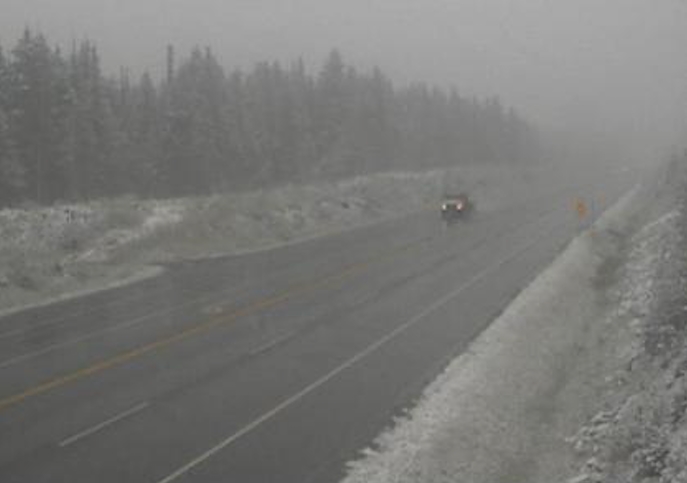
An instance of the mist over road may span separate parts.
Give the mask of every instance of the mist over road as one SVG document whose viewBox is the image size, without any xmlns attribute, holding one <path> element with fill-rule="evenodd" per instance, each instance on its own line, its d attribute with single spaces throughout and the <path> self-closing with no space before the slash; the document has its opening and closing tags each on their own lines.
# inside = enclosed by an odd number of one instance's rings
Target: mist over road
<svg viewBox="0 0 687 483">
<path fill-rule="evenodd" d="M 254 254 L 178 264 L 159 277 L 133 285 L 15 314 L 0 321 L 0 482 L 209 482 L 222 481 L 337 482 L 347 463 L 420 394 L 422 389 L 452 358 L 459 354 L 552 259 L 581 227 L 572 202 L 583 192 L 595 217 L 633 185 L 633 173 L 600 170 L 583 179 L 549 187 L 526 201 L 492 211 L 478 211 L 472 220 L 445 229 L 435 209 L 335 235 Z"/>
</svg>

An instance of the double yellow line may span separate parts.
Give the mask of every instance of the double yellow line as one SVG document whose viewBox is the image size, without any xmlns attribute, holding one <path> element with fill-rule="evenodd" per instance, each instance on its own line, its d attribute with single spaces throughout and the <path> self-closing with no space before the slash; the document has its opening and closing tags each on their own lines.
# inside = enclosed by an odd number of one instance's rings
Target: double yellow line
<svg viewBox="0 0 687 483">
<path fill-rule="evenodd" d="M 149 343 L 93 364 L 65 375 L 52 379 L 0 400 L 0 412 L 29 399 L 85 378 L 122 365 L 126 363 L 151 353 L 174 345 L 194 336 L 199 335 L 248 315 L 271 308 L 288 301 L 300 295 L 314 292 L 321 288 L 335 284 L 353 276 L 367 269 L 374 263 L 394 258 L 407 251 L 425 242 L 429 238 L 423 238 L 409 243 L 397 246 L 362 261 L 354 263 L 345 267 L 336 273 L 292 287 L 281 293 L 254 303 L 230 313 L 221 315 L 183 330 L 177 333 Z"/>
</svg>

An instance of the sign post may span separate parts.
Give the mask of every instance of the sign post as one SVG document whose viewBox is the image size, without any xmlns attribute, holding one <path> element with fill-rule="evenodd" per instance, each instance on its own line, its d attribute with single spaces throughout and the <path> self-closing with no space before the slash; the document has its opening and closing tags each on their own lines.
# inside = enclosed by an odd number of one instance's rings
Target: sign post
<svg viewBox="0 0 687 483">
<path fill-rule="evenodd" d="M 583 199 L 577 198 L 575 201 L 575 210 L 577 214 L 579 223 L 578 227 L 578 231 L 582 231 L 585 226 L 585 222 L 588 215 L 588 209 L 587 205 Z"/>
</svg>

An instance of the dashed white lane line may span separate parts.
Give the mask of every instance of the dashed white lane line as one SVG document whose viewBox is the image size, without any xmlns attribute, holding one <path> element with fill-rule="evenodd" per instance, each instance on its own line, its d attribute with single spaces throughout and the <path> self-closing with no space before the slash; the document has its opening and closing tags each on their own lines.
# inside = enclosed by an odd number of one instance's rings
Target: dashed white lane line
<svg viewBox="0 0 687 483">
<path fill-rule="evenodd" d="M 292 337 L 295 333 L 295 331 L 290 331 L 285 334 L 270 341 L 257 348 L 250 351 L 249 356 L 256 356 L 268 351 L 274 347 Z"/>
<path fill-rule="evenodd" d="M 194 307 L 199 304 L 205 303 L 217 295 L 211 293 L 189 301 L 176 305 L 163 308 L 110 327 L 90 332 L 80 336 L 60 342 L 52 344 L 42 348 L 15 356 L 5 360 L 0 360 L 0 369 L 4 369 L 21 363 L 29 361 L 58 350 L 76 345 L 102 336 L 108 334 L 123 331 L 140 325 L 144 322 L 153 318 L 171 314 L 175 311 L 186 308 Z M 29 332 L 25 329 L 19 329 L 0 334 L 0 339 L 12 336 L 21 335 Z M 542 219 L 546 219 L 550 213 L 557 211 L 554 209 L 546 212 L 544 216 L 538 217 L 536 223 L 539 223 Z"/>
<path fill-rule="evenodd" d="M 72 346 L 104 335 L 109 333 L 113 333 L 137 326 L 149 319 L 155 316 L 159 316 L 163 315 L 167 312 L 171 313 L 171 309 L 166 309 L 158 313 L 154 313 L 133 319 L 121 324 L 115 325 L 106 329 L 96 331 L 58 343 L 52 344 L 41 349 L 22 354 L 0 362 L 0 370 L 41 356 L 63 348 Z"/>
<path fill-rule="evenodd" d="M 210 298 L 216 294 L 210 294 L 208 295 L 179 304 L 163 308 L 110 327 L 90 332 L 80 336 L 47 346 L 43 348 L 0 361 L 0 369 L 12 366 L 22 362 L 28 361 L 63 348 L 68 347 L 108 334 L 118 332 L 138 326 L 145 322 L 154 318 L 172 314 L 176 311 L 196 306 L 203 303 L 205 299 Z"/>
<path fill-rule="evenodd" d="M 149 405 L 149 402 L 144 402 L 111 418 L 74 435 L 60 442 L 59 446 L 64 448 L 73 444 L 84 438 L 92 435 L 120 421 L 146 409 Z"/>
<path fill-rule="evenodd" d="M 554 230 L 547 230 L 518 248 L 498 262 L 488 267 L 449 293 L 432 303 L 411 319 L 396 328 L 328 373 L 242 428 L 197 457 L 193 459 L 169 475 L 158 481 L 158 483 L 170 483 L 183 476 L 244 436 L 250 433 L 291 406 L 295 404 L 357 363 L 372 354 L 385 345 L 463 292 L 506 264 L 516 259 L 531 248 L 545 236 Z"/>
</svg>

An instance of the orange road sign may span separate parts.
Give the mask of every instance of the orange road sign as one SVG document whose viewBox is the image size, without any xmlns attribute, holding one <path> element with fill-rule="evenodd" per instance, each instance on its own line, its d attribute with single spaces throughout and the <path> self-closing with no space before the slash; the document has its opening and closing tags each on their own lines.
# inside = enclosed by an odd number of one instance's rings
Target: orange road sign
<svg viewBox="0 0 687 483">
<path fill-rule="evenodd" d="M 577 213 L 579 218 L 582 219 L 586 217 L 588 211 L 586 203 L 582 200 L 581 199 L 577 199 L 575 205 L 575 209 Z"/>
</svg>

